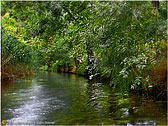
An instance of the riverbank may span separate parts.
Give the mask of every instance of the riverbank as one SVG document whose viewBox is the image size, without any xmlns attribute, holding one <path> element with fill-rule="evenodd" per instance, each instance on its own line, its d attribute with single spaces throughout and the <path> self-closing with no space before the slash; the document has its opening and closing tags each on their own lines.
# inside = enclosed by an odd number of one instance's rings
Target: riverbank
<svg viewBox="0 0 168 126">
<path fill-rule="evenodd" d="M 33 69 L 28 65 L 24 65 L 16 64 L 17 65 L 5 64 L 3 61 L 2 63 L 1 76 L 1 80 L 3 81 L 7 81 L 11 82 L 17 80 L 17 79 L 21 79 L 32 76 L 34 73 Z"/>
<path fill-rule="evenodd" d="M 131 86 L 128 93 L 129 96 L 129 93 L 138 94 L 147 98 L 149 98 L 147 97 L 151 98 L 155 100 L 158 100 L 167 101 L 167 78 L 164 77 L 167 75 L 163 75 L 163 72 L 162 74 L 162 78 L 157 81 L 158 83 L 154 85 L 151 86 L 153 87 L 145 88 L 144 89 L 143 84 L 140 84 L 137 88 L 133 89 L 131 89 Z M 107 83 L 109 86 L 113 80 L 111 76 L 112 75 L 103 75 L 101 74 L 93 75 L 90 77 L 88 77 L 87 72 L 86 70 L 81 72 L 82 71 L 77 70 L 75 66 L 74 67 L 70 66 L 72 67 L 65 66 L 63 67 L 59 66 L 56 70 L 53 71 L 55 72 L 63 73 L 74 74 L 80 76 L 82 76 L 88 79 L 88 81 L 99 81 L 103 83 Z M 112 84 L 112 86 L 110 86 L 110 88 L 115 90 L 115 89 Z M 51 71 L 53 70 L 45 70 L 47 71 Z M 120 92 L 121 94 L 123 93 L 121 92 Z M 161 71 L 160 69 L 159 71 Z"/>
</svg>

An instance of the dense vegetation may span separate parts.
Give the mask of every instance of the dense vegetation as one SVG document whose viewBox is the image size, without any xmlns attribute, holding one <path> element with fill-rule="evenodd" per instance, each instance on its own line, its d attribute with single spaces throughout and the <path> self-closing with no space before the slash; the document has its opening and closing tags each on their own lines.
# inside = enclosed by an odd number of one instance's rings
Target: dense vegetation
<svg viewBox="0 0 168 126">
<path fill-rule="evenodd" d="M 13 79 L 19 77 L 23 77 L 27 74 L 32 73 L 31 69 L 38 70 L 45 70 L 76 73 L 78 74 L 87 75 L 88 79 L 100 78 L 104 78 L 108 79 L 108 83 L 115 89 L 122 93 L 128 93 L 130 89 L 137 89 L 145 91 L 154 90 L 159 95 L 165 94 L 167 77 L 167 43 L 166 38 L 167 2 L 162 1 L 160 2 L 130 2 L 126 1 L 114 2 L 90 2 L 84 1 L 68 2 L 64 1 L 60 2 L 56 1 L 44 2 L 33 2 L 29 1 L 23 2 L 15 2 L 7 1 L 2 3 L 2 32 L 2 79 Z"/>
</svg>

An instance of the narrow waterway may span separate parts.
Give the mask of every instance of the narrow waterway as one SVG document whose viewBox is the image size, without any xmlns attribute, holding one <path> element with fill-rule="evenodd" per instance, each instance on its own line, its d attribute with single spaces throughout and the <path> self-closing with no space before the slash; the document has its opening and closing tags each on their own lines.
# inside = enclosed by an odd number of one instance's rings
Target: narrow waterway
<svg viewBox="0 0 168 126">
<path fill-rule="evenodd" d="M 149 125 L 166 125 L 167 113 L 167 107 L 166 102 L 158 101 L 154 101 L 150 99 L 146 99 L 143 97 L 133 95 L 120 99 L 119 94 L 111 90 L 108 85 L 103 83 L 97 82 L 88 83 L 86 78 L 77 76 L 73 74 L 69 74 L 46 72 L 41 72 L 34 77 L 35 78 L 15 82 L 14 84 L 3 83 L 1 89 L 2 87 L 2 95 L 1 112 L 2 116 L 1 119 L 6 121 L 7 124 L 18 125 L 41 124 L 70 125 L 89 125 L 123 125 L 140 125 L 144 124 Z"/>
</svg>

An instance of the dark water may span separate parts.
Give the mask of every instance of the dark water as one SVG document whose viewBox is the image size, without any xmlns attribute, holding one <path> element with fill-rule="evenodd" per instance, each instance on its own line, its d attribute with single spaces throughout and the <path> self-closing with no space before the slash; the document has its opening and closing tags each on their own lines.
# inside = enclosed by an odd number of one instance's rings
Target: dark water
<svg viewBox="0 0 168 126">
<path fill-rule="evenodd" d="M 143 125 L 141 124 L 150 125 L 166 125 L 167 113 L 166 107 L 167 107 L 166 103 L 161 101 L 154 101 L 150 99 L 146 99 L 138 96 L 132 95 L 128 97 L 121 99 L 119 96 L 119 94 L 112 91 L 107 84 L 97 83 L 88 83 L 86 79 L 72 74 L 66 74 L 52 73 L 42 72 L 35 77 L 31 79 L 24 80 L 13 83 L 15 84 L 2 83 L 2 97 L 1 112 L 2 116 L 1 119 L 6 121 L 7 124 L 19 125 L 40 124 L 54 124 L 67 125 L 65 124 L 74 125 L 114 125 Z"/>
</svg>

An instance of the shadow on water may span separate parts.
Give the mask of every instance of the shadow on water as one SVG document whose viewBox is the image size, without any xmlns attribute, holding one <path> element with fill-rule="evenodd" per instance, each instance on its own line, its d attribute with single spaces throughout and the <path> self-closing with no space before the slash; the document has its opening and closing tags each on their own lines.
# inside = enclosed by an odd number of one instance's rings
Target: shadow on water
<svg viewBox="0 0 168 126">
<path fill-rule="evenodd" d="M 118 93 L 112 91 L 108 85 L 97 82 L 88 82 L 85 78 L 77 76 L 73 74 L 63 74 L 42 72 L 32 79 L 21 81 L 16 82 L 13 84 L 8 84 L 4 83 L 2 87 L 2 120 L 6 120 L 7 124 L 38 124 L 42 122 L 53 122 L 52 124 L 72 125 L 77 124 L 82 125 L 91 125 L 95 124 L 108 125 L 123 125 L 121 124 L 130 125 L 166 125 L 166 118 L 167 120 L 166 111 L 167 113 L 166 104 L 160 101 L 154 101 L 150 99 L 146 99 L 142 97 L 133 95 L 121 99 Z"/>
</svg>

